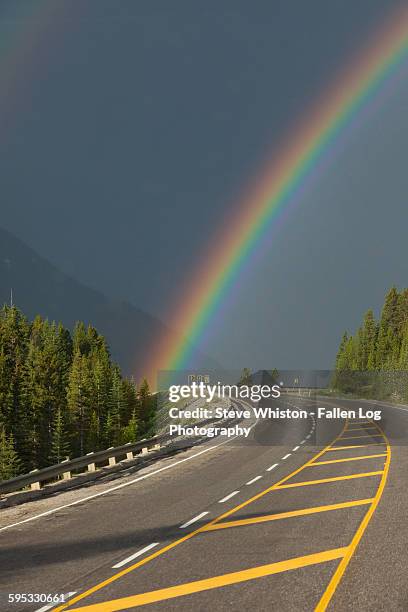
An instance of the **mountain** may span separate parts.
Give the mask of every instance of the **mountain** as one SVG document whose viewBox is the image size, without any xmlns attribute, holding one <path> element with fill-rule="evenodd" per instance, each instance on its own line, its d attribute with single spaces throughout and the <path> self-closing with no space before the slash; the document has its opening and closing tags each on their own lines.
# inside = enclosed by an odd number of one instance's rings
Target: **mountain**
<svg viewBox="0 0 408 612">
<path fill-rule="evenodd" d="M 86 286 L 63 273 L 16 237 L 0 227 L 0 304 L 10 303 L 10 290 L 13 289 L 14 302 L 30 319 L 39 314 L 52 320 L 60 321 L 71 330 L 78 319 L 94 326 L 106 337 L 113 357 L 119 364 L 126 375 L 134 374 L 137 379 L 143 375 L 143 357 L 149 347 L 158 339 L 171 332 L 161 321 L 127 302 L 111 300 L 101 293 Z M 205 356 L 197 352 L 193 360 L 203 367 L 214 369 L 218 366 Z"/>
</svg>

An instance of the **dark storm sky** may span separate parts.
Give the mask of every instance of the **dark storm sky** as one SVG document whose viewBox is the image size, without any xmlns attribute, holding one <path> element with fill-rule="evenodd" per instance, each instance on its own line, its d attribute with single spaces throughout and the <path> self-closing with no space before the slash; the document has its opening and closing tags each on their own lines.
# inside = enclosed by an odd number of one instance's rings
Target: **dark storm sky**
<svg viewBox="0 0 408 612">
<path fill-rule="evenodd" d="M 381 0 L 279 0 L 231 1 L 84 0 L 59 3 L 59 10 L 40 10 L 40 2 L 4 2 L 0 10 L 0 33 L 12 40 L 0 53 L 0 144 L 1 224 L 72 276 L 112 296 L 127 299 L 165 320 L 183 276 L 188 275 L 225 212 L 233 216 L 238 194 L 283 134 L 299 117 L 369 33 L 399 3 Z M 250 277 L 246 277 L 229 312 L 205 349 L 228 367 L 330 367 L 342 329 L 355 326 L 368 306 L 379 308 L 384 292 L 392 283 L 408 286 L 407 199 L 408 86 L 402 83 L 372 117 L 355 130 L 332 165 L 291 215 Z M 38 32 L 19 61 L 12 62 L 25 33 Z"/>
</svg>

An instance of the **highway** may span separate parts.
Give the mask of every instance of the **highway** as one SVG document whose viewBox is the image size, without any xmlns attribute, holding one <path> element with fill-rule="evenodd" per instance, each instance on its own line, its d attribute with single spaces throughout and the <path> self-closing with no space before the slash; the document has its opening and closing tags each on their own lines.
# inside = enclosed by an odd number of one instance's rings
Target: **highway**
<svg viewBox="0 0 408 612">
<path fill-rule="evenodd" d="M 154 611 L 262 610 L 290 611 L 407 610 L 408 525 L 406 519 L 408 504 L 408 410 L 383 404 L 346 400 L 291 397 L 275 401 L 280 408 L 287 402 L 311 412 L 308 419 L 254 421 L 248 439 L 212 439 L 162 459 L 138 471 L 129 470 L 112 480 L 2 511 L 0 517 L 1 611 L 49 610 L 77 610 L 95 612 L 144 608 Z M 351 408 L 382 408 L 384 418 L 378 422 L 354 419 L 316 419 L 316 406 Z M 55 605 L 8 602 L 9 593 L 40 594 L 65 594 L 67 602 Z"/>
</svg>

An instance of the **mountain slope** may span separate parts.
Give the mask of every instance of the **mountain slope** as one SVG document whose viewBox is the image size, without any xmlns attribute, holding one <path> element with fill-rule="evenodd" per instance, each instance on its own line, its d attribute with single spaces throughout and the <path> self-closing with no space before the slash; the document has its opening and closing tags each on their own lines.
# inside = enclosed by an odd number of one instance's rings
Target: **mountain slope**
<svg viewBox="0 0 408 612">
<path fill-rule="evenodd" d="M 126 302 L 118 302 L 109 299 L 101 293 L 88 287 L 69 277 L 6 230 L 0 228 L 0 304 L 10 302 L 10 289 L 13 289 L 15 303 L 30 319 L 38 314 L 62 322 L 71 329 L 78 319 L 93 325 L 107 338 L 113 357 L 121 366 L 126 375 L 134 374 L 138 378 L 143 375 L 143 358 L 147 348 L 158 338 L 170 333 L 169 329 L 158 319 Z M 211 360 L 197 353 L 194 361 L 204 367 L 217 367 Z"/>
</svg>

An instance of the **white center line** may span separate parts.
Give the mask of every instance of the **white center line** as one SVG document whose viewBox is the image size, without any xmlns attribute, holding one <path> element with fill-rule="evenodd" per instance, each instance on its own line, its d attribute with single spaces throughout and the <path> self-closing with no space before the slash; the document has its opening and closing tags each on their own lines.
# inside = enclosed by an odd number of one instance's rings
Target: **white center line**
<svg viewBox="0 0 408 612">
<path fill-rule="evenodd" d="M 267 471 L 271 471 L 272 470 L 280 464 L 276 463 L 274 464 L 268 468 L 267 467 Z"/>
<path fill-rule="evenodd" d="M 113 566 L 112 567 L 113 569 L 117 569 L 128 563 L 134 559 L 140 556 L 149 550 L 157 546 L 158 544 L 157 542 L 151 544 L 147 546 L 130 556 L 119 562 Z"/>
<path fill-rule="evenodd" d="M 227 501 L 240 492 L 239 490 L 236 490 L 226 496 L 220 500 L 219 501 L 218 503 L 223 503 Z"/>
<path fill-rule="evenodd" d="M 203 512 L 187 522 L 180 526 L 180 529 L 185 528 L 189 526 L 195 522 L 199 520 L 209 513 L 210 512 L 206 511 L 204 512 Z"/>
<path fill-rule="evenodd" d="M 55 607 L 55 601 L 54 603 L 46 605 L 35 611 L 36 612 L 45 612 Z M 60 603 L 64 603 L 77 593 L 77 591 L 73 592 L 70 592 L 61 596 L 63 597 L 63 601 L 58 602 Z"/>
<path fill-rule="evenodd" d="M 292 451 L 293 452 L 297 451 L 299 448 L 299 446 L 297 446 L 293 448 Z"/>
<path fill-rule="evenodd" d="M 286 454 L 286 455 L 282 457 L 282 460 L 284 460 L 291 456 L 291 453 L 290 453 Z"/>
<path fill-rule="evenodd" d="M 260 475 L 258 476 L 257 476 L 246 483 L 246 485 L 250 485 L 255 482 L 262 478 L 262 476 Z"/>
</svg>

